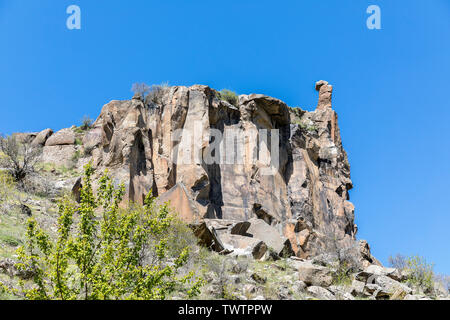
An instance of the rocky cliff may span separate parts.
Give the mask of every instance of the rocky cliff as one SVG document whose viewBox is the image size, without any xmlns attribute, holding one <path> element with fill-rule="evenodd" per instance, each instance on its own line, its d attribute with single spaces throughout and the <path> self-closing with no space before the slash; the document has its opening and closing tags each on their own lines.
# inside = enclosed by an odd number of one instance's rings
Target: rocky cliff
<svg viewBox="0 0 450 320">
<path fill-rule="evenodd" d="M 98 173 L 107 168 L 118 182 L 125 182 L 128 199 L 140 203 L 150 191 L 164 202 L 168 201 L 187 223 L 197 224 L 207 219 L 219 219 L 232 222 L 259 219 L 264 221 L 288 240 L 284 248 L 301 257 L 313 255 L 331 246 L 344 247 L 353 246 L 357 229 L 354 220 L 354 206 L 349 200 L 349 191 L 353 188 L 347 155 L 342 145 L 336 112 L 332 108 L 332 86 L 325 81 L 320 81 L 315 84 L 320 97 L 316 109 L 311 112 L 287 106 L 283 101 L 260 94 L 240 95 L 233 104 L 222 99 L 220 93 L 206 86 L 198 85 L 190 87 L 175 86 L 161 89 L 148 100 L 137 94 L 131 100 L 110 102 L 105 105 L 90 131 L 83 136 L 81 146 L 76 146 L 77 136 L 67 128 L 53 134 L 49 129 L 36 135 L 35 142 L 44 145 L 44 162 L 67 161 L 78 148 L 86 156 L 79 165 L 91 159 Z"/>
<path fill-rule="evenodd" d="M 161 203 L 168 203 L 191 228 L 193 232 L 183 224 L 175 234 L 186 242 L 191 253 L 185 272 L 195 271 L 207 281 L 201 293 L 201 299 L 334 299 L 412 300 L 449 299 L 448 288 L 436 281 L 418 282 L 415 268 L 403 267 L 396 269 L 383 267 L 372 255 L 367 241 L 356 239 L 357 228 L 354 222 L 354 208 L 348 193 L 353 188 L 347 155 L 343 147 L 336 113 L 332 108 L 333 87 L 323 80 L 315 84 L 319 94 L 317 107 L 312 112 L 290 107 L 278 99 L 258 94 L 235 96 L 200 85 L 189 87 L 159 87 L 144 97 L 137 93 L 131 100 L 110 102 L 103 107 L 99 116 L 91 126 L 65 128 L 57 132 L 47 129 L 40 132 L 15 134 L 17 141 L 42 146 L 43 151 L 37 174 L 29 178 L 30 191 L 11 193 L 23 199 L 3 202 L 0 207 L 0 232 L 2 243 L 0 250 L 0 281 L 7 281 L 10 287 L 18 287 L 18 278 L 27 281 L 33 274 L 16 269 L 14 250 L 21 243 L 26 230 L 28 216 L 32 215 L 44 229 L 53 232 L 58 218 L 57 197 L 71 189 L 79 202 L 82 166 L 91 161 L 99 176 L 107 169 L 117 184 L 125 183 L 127 200 L 140 203 L 150 192 Z M 184 292 L 176 292 L 172 299 L 187 298 Z"/>
</svg>

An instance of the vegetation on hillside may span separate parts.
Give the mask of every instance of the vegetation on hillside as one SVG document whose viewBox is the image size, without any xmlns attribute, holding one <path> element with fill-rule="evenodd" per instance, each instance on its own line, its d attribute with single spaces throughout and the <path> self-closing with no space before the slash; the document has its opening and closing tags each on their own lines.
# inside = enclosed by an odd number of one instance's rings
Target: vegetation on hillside
<svg viewBox="0 0 450 320">
<path fill-rule="evenodd" d="M 425 258 L 417 255 L 409 256 L 404 256 L 398 253 L 395 257 L 389 256 L 389 264 L 393 267 L 403 272 L 408 275 L 406 282 L 410 285 L 414 287 L 422 289 L 426 293 L 432 292 L 434 288 L 435 275 L 433 271 L 434 265 L 427 262 Z"/>
<path fill-rule="evenodd" d="M 178 223 L 166 205 L 158 206 L 150 196 L 145 200 L 145 206 L 131 205 L 126 209 L 120 207 L 124 192 L 124 186 L 115 187 L 112 180 L 106 173 L 100 178 L 98 192 L 94 195 L 91 178 L 94 171 L 89 163 L 85 168 L 81 199 L 79 205 L 66 195 L 59 203 L 59 214 L 56 237 L 52 237 L 32 218 L 28 220 L 25 244 L 17 250 L 19 262 L 16 266 L 19 271 L 32 273 L 32 286 L 22 285 L 20 289 L 2 287 L 7 291 L 27 299 L 88 299 L 163 299 L 176 290 L 185 291 L 188 297 L 196 296 L 203 281 L 191 271 L 183 275 L 180 270 L 188 262 L 190 248 L 179 243 L 178 247 L 169 245 L 169 240 L 174 238 L 173 227 Z"/>
</svg>

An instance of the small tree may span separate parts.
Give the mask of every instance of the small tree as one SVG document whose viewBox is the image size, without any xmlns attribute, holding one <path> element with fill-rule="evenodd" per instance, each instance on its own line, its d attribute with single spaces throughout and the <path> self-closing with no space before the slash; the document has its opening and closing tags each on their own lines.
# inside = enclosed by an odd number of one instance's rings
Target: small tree
<svg viewBox="0 0 450 320">
<path fill-rule="evenodd" d="M 163 95 L 164 89 L 165 89 L 170 85 L 166 82 L 158 85 L 154 85 L 150 86 L 144 83 L 137 83 L 133 84 L 132 89 L 135 95 L 139 95 L 143 100 L 146 105 L 150 105 L 151 103 L 156 104 L 161 103 L 162 93 Z"/>
<path fill-rule="evenodd" d="M 148 85 L 144 83 L 134 83 L 131 90 L 135 95 L 139 95 L 143 98 L 141 99 L 145 99 L 147 95 L 151 92 L 151 87 Z"/>
<path fill-rule="evenodd" d="M 24 180 L 29 175 L 35 173 L 35 166 L 42 152 L 42 148 L 38 146 L 33 146 L 30 140 L 26 140 L 21 143 L 18 142 L 15 136 L 10 136 L 6 137 L 0 137 L 0 151 L 3 153 L 0 157 L 0 165 L 10 174 L 20 187 L 24 188 Z"/>
<path fill-rule="evenodd" d="M 85 115 L 82 119 L 82 123 L 80 127 L 80 128 L 85 131 L 90 129 L 92 126 L 93 121 L 90 117 Z"/>
<path fill-rule="evenodd" d="M 426 259 L 420 256 L 405 256 L 398 254 L 394 257 L 390 256 L 388 259 L 390 266 L 398 269 L 401 271 L 406 271 L 408 275 L 407 283 L 415 287 L 419 287 L 423 289 L 427 292 L 431 292 L 434 287 L 434 278 L 435 276 L 433 271 L 434 265 L 427 262 Z"/>
<path fill-rule="evenodd" d="M 161 100 L 164 90 L 164 89 L 168 87 L 168 83 L 162 83 L 164 84 L 157 85 L 153 85 L 151 86 L 149 94 L 146 97 L 145 102 L 148 106 L 151 103 L 157 104 L 162 102 Z"/>
<path fill-rule="evenodd" d="M 395 255 L 397 256 L 389 256 L 388 261 L 389 265 L 392 267 L 397 269 L 402 270 L 406 269 L 408 265 L 406 257 L 400 254 Z"/>
<path fill-rule="evenodd" d="M 112 179 L 105 173 L 100 179 L 97 196 L 93 194 L 91 178 L 93 170 L 89 163 L 85 168 L 83 183 L 81 190 L 81 203 L 77 204 L 67 197 L 60 202 L 57 237 L 55 241 L 37 225 L 35 220 L 29 219 L 26 236 L 27 240 L 26 247 L 18 248 L 18 257 L 21 262 L 15 266 L 20 270 L 33 270 L 34 288 L 21 290 L 26 299 L 58 299 L 65 300 L 84 299 L 88 300 L 103 299 L 163 299 L 178 287 L 184 288 L 189 296 L 198 295 L 202 280 L 193 281 L 193 272 L 179 277 L 180 269 L 187 261 L 189 252 L 187 247 L 182 250 L 180 254 L 174 257 L 168 256 L 167 242 L 168 236 L 167 232 L 175 218 L 169 211 L 167 205 L 157 206 L 150 194 L 145 201 L 145 206 L 132 206 L 127 209 L 120 209 L 125 187 L 114 187 Z M 98 219 L 96 213 L 102 213 Z"/>
<path fill-rule="evenodd" d="M 418 256 L 411 256 L 406 259 L 407 269 L 411 271 L 408 281 L 411 285 L 422 288 L 427 292 L 431 292 L 434 287 L 434 275 L 433 271 L 434 265 L 427 262 L 425 258 Z"/>
</svg>

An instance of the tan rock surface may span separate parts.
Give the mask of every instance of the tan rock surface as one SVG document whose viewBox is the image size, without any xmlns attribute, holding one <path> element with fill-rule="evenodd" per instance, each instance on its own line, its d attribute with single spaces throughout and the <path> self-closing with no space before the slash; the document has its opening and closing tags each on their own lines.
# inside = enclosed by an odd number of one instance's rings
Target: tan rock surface
<svg viewBox="0 0 450 320">
<path fill-rule="evenodd" d="M 45 146 L 50 146 L 69 145 L 74 145 L 75 143 L 75 134 L 72 129 L 68 128 L 59 131 L 55 133 L 48 138 L 45 143 Z"/>
<path fill-rule="evenodd" d="M 354 246 L 357 229 L 354 220 L 355 208 L 349 200 L 349 191 L 353 188 L 347 155 L 342 145 L 337 116 L 331 105 L 333 88 L 325 81 L 320 81 L 315 85 L 320 94 L 317 110 L 311 112 L 289 107 L 280 100 L 260 94 L 241 95 L 236 106 L 222 100 L 216 91 L 206 86 L 198 85 L 187 87 L 180 86 L 163 88 L 156 99 L 148 104 L 140 97 L 122 101 L 114 100 L 104 106 L 92 129 L 84 135 L 82 150 L 90 156 L 99 175 L 107 168 L 117 183 L 122 182 L 126 185 L 126 199 L 141 203 L 150 191 L 164 202 L 170 200 L 172 206 L 186 222 L 196 222 L 202 219 L 221 219 L 237 221 L 259 219 L 278 232 L 279 239 L 288 239 L 294 254 L 300 257 L 308 257 L 324 250 L 329 246 L 329 239 L 337 239 L 339 248 Z M 41 136 L 48 136 L 49 132 L 38 134 L 34 141 L 48 145 L 45 160 L 55 160 L 63 146 L 70 155 L 74 150 L 66 145 L 73 144 L 75 137 L 71 129 L 64 129 L 52 135 L 47 141 Z M 277 129 L 279 136 L 278 145 L 258 144 L 263 130 Z M 234 155 L 224 148 L 229 140 L 243 155 L 241 161 L 228 161 Z M 265 150 L 269 159 L 275 155 L 274 146 L 279 149 L 279 161 L 273 168 L 259 156 Z M 369 254 L 363 260 L 370 264 L 375 262 Z M 229 136 L 230 129 L 239 130 L 236 136 Z M 209 158 L 220 159 L 226 161 L 206 162 Z M 218 131 L 222 136 L 216 141 L 215 135 Z M 210 152 L 216 146 L 216 152 Z"/>
</svg>

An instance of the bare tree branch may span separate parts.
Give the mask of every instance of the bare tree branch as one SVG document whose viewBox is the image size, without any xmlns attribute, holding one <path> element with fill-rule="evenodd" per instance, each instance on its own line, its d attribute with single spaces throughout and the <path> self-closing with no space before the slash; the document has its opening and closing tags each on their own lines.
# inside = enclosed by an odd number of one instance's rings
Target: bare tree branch
<svg viewBox="0 0 450 320">
<path fill-rule="evenodd" d="M 3 154 L 0 157 L 0 166 L 11 174 L 11 175 L 21 188 L 24 186 L 24 181 L 27 176 L 35 172 L 35 166 L 42 152 L 42 148 L 38 146 L 31 146 L 31 139 L 27 139 L 21 143 L 17 141 L 16 136 L 8 136 L 6 137 L 0 136 L 0 150 Z"/>
</svg>

